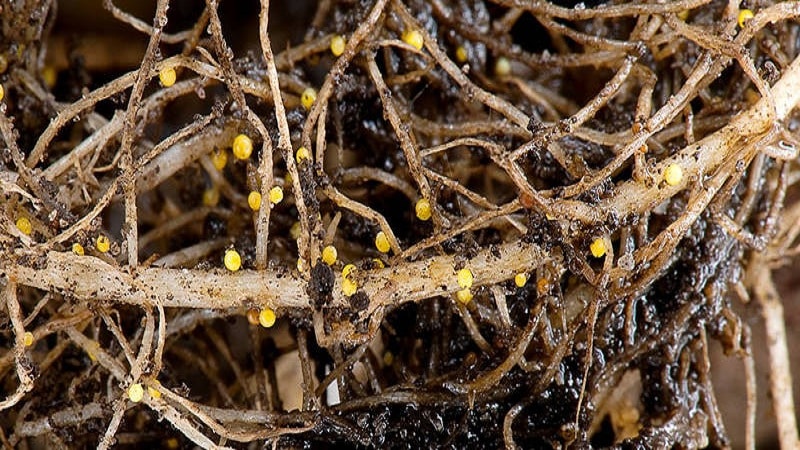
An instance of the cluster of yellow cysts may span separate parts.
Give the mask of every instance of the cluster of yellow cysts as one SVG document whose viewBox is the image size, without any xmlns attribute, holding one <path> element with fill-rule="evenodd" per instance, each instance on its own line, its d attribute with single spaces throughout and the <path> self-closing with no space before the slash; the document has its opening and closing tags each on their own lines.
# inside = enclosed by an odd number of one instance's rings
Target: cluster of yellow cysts
<svg viewBox="0 0 800 450">
<path fill-rule="evenodd" d="M 224 259 L 224 264 L 227 269 L 233 272 L 238 271 L 241 267 L 241 257 L 238 252 L 234 249 L 230 249 L 225 252 Z"/>
<path fill-rule="evenodd" d="M 509 60 L 505 57 L 500 57 L 495 61 L 494 70 L 495 75 L 500 76 L 500 77 L 509 75 L 511 72 L 511 65 Z"/>
<path fill-rule="evenodd" d="M 348 264 L 343 267 L 342 273 L 342 291 L 345 296 L 351 296 L 357 291 L 358 285 L 356 281 L 351 278 L 351 275 L 355 272 L 356 268 L 353 264 Z"/>
<path fill-rule="evenodd" d="M 264 308 L 260 310 L 258 318 L 259 323 L 262 327 L 267 328 L 271 328 L 275 324 L 276 320 L 276 316 L 275 311 L 268 307 L 264 307 Z"/>
<path fill-rule="evenodd" d="M 331 38 L 330 45 L 330 49 L 332 54 L 337 57 L 343 54 L 346 44 L 345 38 L 341 35 L 335 35 Z"/>
<path fill-rule="evenodd" d="M 135 383 L 130 385 L 127 391 L 128 398 L 133 402 L 136 403 L 140 402 L 143 398 L 144 394 L 144 389 L 141 383 Z"/>
<path fill-rule="evenodd" d="M 409 45 L 413 47 L 417 50 L 421 50 L 423 46 L 424 40 L 422 33 L 417 29 L 413 28 L 409 28 L 404 31 L 401 37 L 404 42 Z"/>
<path fill-rule="evenodd" d="M 296 152 L 295 158 L 297 163 L 301 163 L 310 159 L 311 157 L 310 151 L 305 147 L 301 145 Z"/>
<path fill-rule="evenodd" d="M 322 251 L 322 258 L 323 262 L 329 266 L 332 266 L 336 261 L 338 257 L 338 252 L 336 248 L 332 245 L 327 245 L 329 246 L 324 247 Z"/>
<path fill-rule="evenodd" d="M 24 333 L 23 338 L 23 343 L 25 347 L 30 347 L 32 346 L 34 342 L 34 338 L 33 334 L 29 331 L 28 331 Z"/>
<path fill-rule="evenodd" d="M 432 212 L 430 203 L 427 199 L 423 198 L 418 200 L 415 206 L 415 210 L 416 216 L 419 220 L 426 221 L 430 219 Z"/>
<path fill-rule="evenodd" d="M 590 251 L 592 255 L 596 258 L 600 258 L 604 256 L 607 250 L 606 246 L 605 239 L 601 237 L 595 239 L 590 245 Z"/>
<path fill-rule="evenodd" d="M 279 186 L 275 186 L 269 190 L 269 199 L 272 204 L 278 204 L 283 200 L 284 196 L 283 189 Z"/>
<path fill-rule="evenodd" d="M 223 148 L 219 150 L 215 150 L 211 155 L 211 159 L 212 163 L 217 170 L 223 170 L 227 163 L 228 158 L 227 153 Z"/>
<path fill-rule="evenodd" d="M 237 159 L 244 160 L 248 159 L 252 153 L 253 148 L 253 144 L 251 139 L 247 135 L 243 134 L 238 134 L 234 139 L 232 145 L 233 154 Z"/>
<path fill-rule="evenodd" d="M 673 163 L 668 165 L 664 170 L 663 177 L 666 183 L 671 186 L 675 186 L 679 184 L 683 177 L 683 172 L 681 166 Z"/>
<path fill-rule="evenodd" d="M 377 233 L 375 240 L 375 245 L 379 252 L 384 253 L 388 253 L 390 249 L 390 243 L 388 238 L 386 234 L 382 231 Z"/>
<path fill-rule="evenodd" d="M 310 110 L 314 103 L 317 97 L 317 93 L 315 89 L 308 87 L 302 92 L 301 97 L 301 104 L 306 110 Z"/>
<path fill-rule="evenodd" d="M 104 235 L 101 235 L 96 238 L 96 242 L 95 245 L 98 251 L 102 253 L 107 253 L 110 249 L 110 242 L 109 238 Z"/>
<path fill-rule="evenodd" d="M 16 226 L 19 231 L 26 235 L 31 235 L 32 231 L 32 224 L 28 218 L 23 216 L 24 217 L 19 217 L 16 221 Z"/>
<path fill-rule="evenodd" d="M 177 76 L 174 68 L 168 67 L 163 69 L 159 73 L 159 78 L 160 84 L 164 87 L 170 87 L 175 84 Z"/>
<path fill-rule="evenodd" d="M 737 19 L 737 22 L 740 28 L 744 28 L 746 22 L 753 18 L 754 17 L 754 13 L 752 10 L 748 9 L 744 9 L 739 12 Z"/>
<path fill-rule="evenodd" d="M 525 286 L 528 280 L 528 275 L 524 273 L 517 273 L 514 278 L 514 282 L 517 287 L 521 288 Z"/>
<path fill-rule="evenodd" d="M 257 191 L 251 191 L 248 196 L 247 201 L 250 208 L 254 211 L 259 211 L 262 199 L 261 194 Z"/>
</svg>

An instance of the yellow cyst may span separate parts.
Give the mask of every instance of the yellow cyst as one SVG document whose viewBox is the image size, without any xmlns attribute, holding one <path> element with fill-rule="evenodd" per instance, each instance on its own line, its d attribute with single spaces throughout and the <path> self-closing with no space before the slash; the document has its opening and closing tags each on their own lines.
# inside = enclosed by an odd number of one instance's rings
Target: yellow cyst
<svg viewBox="0 0 800 450">
<path fill-rule="evenodd" d="M 218 189 L 214 187 L 207 189 L 203 192 L 202 197 L 202 201 L 203 205 L 211 207 L 217 206 L 219 202 L 220 198 L 220 194 Z"/>
<path fill-rule="evenodd" d="M 256 211 L 260 209 L 262 198 L 260 193 L 256 191 L 251 191 L 249 194 L 247 199 L 249 207 L 254 211 Z"/>
<path fill-rule="evenodd" d="M 458 46 L 455 53 L 456 61 L 460 63 L 464 63 L 466 62 L 468 58 L 468 54 L 466 48 L 463 46 Z"/>
<path fill-rule="evenodd" d="M 143 387 L 140 383 L 136 383 L 131 385 L 128 389 L 127 393 L 130 400 L 135 403 L 139 402 L 143 399 L 144 391 Z"/>
<path fill-rule="evenodd" d="M 528 278 L 527 274 L 523 273 L 519 273 L 515 276 L 514 281 L 516 286 L 522 288 L 520 287 L 524 287 L 528 280 Z"/>
<path fill-rule="evenodd" d="M 338 252 L 336 248 L 332 245 L 328 245 L 323 249 L 322 254 L 322 259 L 324 263 L 330 266 L 334 264 L 338 257 Z"/>
<path fill-rule="evenodd" d="M 394 357 L 391 351 L 386 351 L 383 356 L 383 361 L 385 366 L 392 366 Z"/>
<path fill-rule="evenodd" d="M 84 248 L 81 244 L 76 242 L 77 243 L 73 243 L 72 247 L 72 251 L 75 255 L 82 256 L 86 253 L 85 252 Z"/>
<path fill-rule="evenodd" d="M 29 219 L 25 217 L 19 217 L 16 222 L 16 227 L 24 234 L 29 236 L 32 232 L 32 225 Z"/>
<path fill-rule="evenodd" d="M 664 179 L 668 185 L 673 186 L 677 186 L 681 181 L 683 176 L 682 167 L 674 163 L 667 166 L 665 170 L 663 175 Z"/>
<path fill-rule="evenodd" d="M 280 203 L 283 199 L 284 195 L 283 190 L 280 186 L 276 186 L 269 190 L 269 197 L 270 201 L 272 204 L 276 204 Z"/>
<path fill-rule="evenodd" d="M 385 233 L 381 231 L 377 233 L 375 240 L 375 245 L 378 250 L 383 253 L 387 253 L 390 249 L 390 245 L 389 240 Z"/>
<path fill-rule="evenodd" d="M 300 258 L 298 258 L 296 265 L 298 271 L 302 273 L 305 272 L 305 264 L 304 259 Z"/>
<path fill-rule="evenodd" d="M 32 333 L 28 331 L 24 333 L 23 338 L 23 342 L 25 347 L 31 347 L 34 341 L 34 337 Z"/>
<path fill-rule="evenodd" d="M 346 265 L 345 265 L 342 271 L 342 274 L 343 278 L 347 279 L 356 269 L 356 267 L 352 264 L 348 264 Z"/>
<path fill-rule="evenodd" d="M 402 35 L 402 40 L 413 47 L 417 50 L 421 50 L 423 46 L 424 40 L 423 36 L 419 30 L 415 29 L 406 29 Z"/>
<path fill-rule="evenodd" d="M 462 289 L 468 289 L 472 287 L 474 279 L 473 274 L 470 269 L 466 268 L 462 268 L 464 269 L 459 270 L 457 274 L 457 278 L 458 284 Z"/>
<path fill-rule="evenodd" d="M 51 89 L 56 85 L 57 79 L 57 72 L 53 66 L 46 66 L 42 69 L 41 74 L 42 78 L 46 86 Z"/>
<path fill-rule="evenodd" d="M 738 15 L 737 22 L 740 28 L 744 27 L 746 22 L 754 17 L 754 14 L 752 10 L 748 9 L 744 9 L 740 11 Z"/>
<path fill-rule="evenodd" d="M 301 95 L 301 103 L 306 110 L 310 110 L 314 103 L 317 97 L 317 93 L 315 89 L 309 87 L 304 90 Z"/>
<path fill-rule="evenodd" d="M 223 149 L 219 150 L 215 150 L 211 155 L 211 159 L 214 166 L 217 170 L 222 170 L 226 166 L 228 157 L 227 152 Z"/>
<path fill-rule="evenodd" d="M 239 270 L 241 266 L 241 257 L 236 250 L 231 249 L 227 250 L 224 256 L 224 264 L 227 269 L 234 272 Z"/>
<path fill-rule="evenodd" d="M 310 159 L 311 155 L 310 156 L 310 151 L 305 147 L 300 147 L 296 152 L 295 158 L 297 163 L 302 163 L 302 162 Z"/>
<path fill-rule="evenodd" d="M 109 251 L 110 247 L 110 242 L 109 238 L 103 235 L 101 235 L 97 237 L 96 242 L 96 247 L 100 252 L 105 253 Z"/>
<path fill-rule="evenodd" d="M 431 216 L 431 204 L 427 199 L 423 198 L 418 200 L 415 206 L 415 210 L 417 218 L 423 221 L 429 220 Z"/>
<path fill-rule="evenodd" d="M 457 291 L 456 296 L 459 302 L 465 305 L 469 303 L 472 299 L 473 298 L 473 294 L 471 293 L 470 289 L 469 290 L 468 288 Z"/>
<path fill-rule="evenodd" d="M 175 70 L 172 68 L 163 68 L 159 73 L 159 78 L 160 84 L 164 87 L 169 87 L 175 84 L 177 76 Z"/>
<path fill-rule="evenodd" d="M 382 269 L 385 268 L 384 262 L 377 258 L 373 258 L 374 267 L 378 269 Z"/>
<path fill-rule="evenodd" d="M 159 383 L 156 379 L 153 383 L 153 384 L 147 387 L 148 394 L 153 398 L 157 399 L 161 398 L 162 395 L 160 391 L 157 389 L 161 387 L 160 381 Z"/>
<path fill-rule="evenodd" d="M 299 221 L 298 222 L 294 222 L 292 226 L 290 228 L 290 235 L 295 241 L 299 237 L 302 231 L 302 227 Z"/>
<path fill-rule="evenodd" d="M 504 57 L 500 57 L 495 61 L 494 71 L 497 76 L 508 76 L 511 72 L 511 65 L 508 59 Z"/>
<path fill-rule="evenodd" d="M 243 134 L 238 134 L 235 138 L 232 145 L 233 152 L 235 157 L 241 160 L 248 159 L 252 153 L 253 147 L 252 140 L 248 136 Z"/>
<path fill-rule="evenodd" d="M 590 249 L 591 253 L 595 258 L 599 258 L 605 255 L 606 251 L 606 246 L 604 238 L 596 238 L 590 245 Z"/>
<path fill-rule="evenodd" d="M 333 55 L 337 57 L 344 53 L 346 42 L 343 36 L 339 35 L 336 35 L 331 38 L 330 45 L 330 49 Z"/>
<path fill-rule="evenodd" d="M 346 278 L 342 279 L 342 291 L 345 296 L 352 296 L 356 292 L 358 287 L 357 283 Z"/>
<path fill-rule="evenodd" d="M 4 94 L 5 94 L 3 85 L 1 83 L 0 85 L 0 100 L 1 102 L 4 98 Z"/>
<path fill-rule="evenodd" d="M 270 328 L 275 324 L 276 320 L 276 315 L 274 311 L 269 307 L 265 307 L 260 311 L 259 316 L 259 322 L 262 327 L 266 328 Z"/>
</svg>

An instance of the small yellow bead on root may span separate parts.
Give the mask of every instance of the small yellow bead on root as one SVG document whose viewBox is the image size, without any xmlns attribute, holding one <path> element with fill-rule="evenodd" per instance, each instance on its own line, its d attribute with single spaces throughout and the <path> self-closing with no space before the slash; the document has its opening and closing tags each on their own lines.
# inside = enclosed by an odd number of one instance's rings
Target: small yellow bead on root
<svg viewBox="0 0 800 450">
<path fill-rule="evenodd" d="M 419 30 L 415 29 L 407 29 L 402 33 L 402 38 L 403 42 L 412 46 L 418 51 L 422 49 L 424 42 L 423 36 Z"/>
<path fill-rule="evenodd" d="M 590 245 L 590 250 L 592 255 L 596 258 L 603 257 L 606 253 L 606 244 L 604 238 L 596 238 Z"/>
<path fill-rule="evenodd" d="M 96 242 L 96 249 L 102 253 L 107 253 L 110 249 L 110 242 L 109 238 L 103 235 L 101 235 L 97 237 Z"/>
<path fill-rule="evenodd" d="M 236 250 L 231 249 L 227 250 L 224 256 L 224 264 L 227 269 L 233 272 L 238 271 L 241 267 L 241 257 Z"/>
<path fill-rule="evenodd" d="M 256 191 L 251 191 L 248 196 L 248 206 L 254 211 L 258 211 L 261 205 L 262 197 L 260 193 Z"/>
<path fill-rule="evenodd" d="M 425 221 L 429 220 L 432 214 L 431 205 L 428 199 L 423 198 L 418 200 L 415 206 L 415 210 L 416 216 L 419 220 Z"/>
<path fill-rule="evenodd" d="M 316 90 L 310 87 L 304 90 L 301 95 L 301 104 L 306 110 L 310 110 L 316 100 L 317 94 Z"/>
<path fill-rule="evenodd" d="M 130 385 L 127 391 L 127 395 L 132 402 L 136 403 L 140 402 L 143 398 L 144 394 L 144 389 L 141 383 L 135 383 Z"/>
<path fill-rule="evenodd" d="M 375 241 L 375 245 L 378 250 L 382 253 L 386 253 L 390 251 L 390 246 L 389 239 L 383 231 L 380 231 L 376 236 Z"/>
<path fill-rule="evenodd" d="M 469 303 L 472 299 L 473 298 L 473 294 L 471 293 L 470 289 L 466 288 L 468 289 L 464 289 L 457 291 L 456 296 L 458 301 L 463 304 L 465 305 Z"/>
<path fill-rule="evenodd" d="M 237 159 L 244 160 L 248 159 L 252 155 L 253 145 L 252 140 L 246 135 L 242 134 L 238 134 L 234 139 L 232 144 L 232 148 L 234 155 Z"/>
<path fill-rule="evenodd" d="M 343 54 L 344 50 L 345 50 L 346 42 L 343 36 L 339 35 L 336 35 L 331 38 L 330 45 L 330 49 L 333 55 L 337 57 Z"/>
<path fill-rule="evenodd" d="M 334 264 L 338 257 L 338 252 L 336 248 L 332 245 L 327 245 L 322 251 L 322 259 L 324 263 L 330 266 Z"/>
<path fill-rule="evenodd" d="M 276 315 L 274 311 L 269 307 L 265 307 L 260 311 L 259 316 L 259 322 L 262 327 L 267 328 L 271 328 L 275 324 L 276 320 Z"/>
<path fill-rule="evenodd" d="M 164 87 L 170 87 L 175 84 L 177 77 L 176 71 L 172 68 L 163 68 L 159 73 L 159 78 L 160 84 Z"/>
<path fill-rule="evenodd" d="M 466 268 L 462 268 L 464 269 L 459 270 L 457 274 L 457 278 L 458 284 L 462 289 L 468 289 L 472 287 L 474 280 L 473 274 L 470 269 Z"/>
</svg>

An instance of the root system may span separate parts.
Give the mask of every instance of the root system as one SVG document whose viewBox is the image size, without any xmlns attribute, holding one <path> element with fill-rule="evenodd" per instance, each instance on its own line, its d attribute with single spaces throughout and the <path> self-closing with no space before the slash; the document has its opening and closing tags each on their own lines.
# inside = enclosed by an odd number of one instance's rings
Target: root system
<svg viewBox="0 0 800 450">
<path fill-rule="evenodd" d="M 16 448 L 140 446 L 223 448 L 434 448 L 727 448 L 734 434 L 750 449 L 756 444 L 754 351 L 769 352 L 771 391 L 781 447 L 797 448 L 797 435 L 780 294 L 771 273 L 798 254 L 800 226 L 795 105 L 800 101 L 799 2 L 697 0 L 589 3 L 500 0 L 323 0 L 319 2 L 160 1 L 144 13 L 104 0 L 105 18 L 119 37 L 68 36 L 59 22 L 70 2 L 23 0 L 0 4 L 0 137 L 0 443 Z M 727 430 L 715 398 L 709 351 L 715 341 L 743 364 L 749 394 L 741 402 L 749 417 L 744 430 Z M 760 314 L 771 338 L 768 349 L 751 349 L 749 320 Z M 230 149 L 238 135 L 249 136 L 253 153 L 242 160 Z M 228 251 L 237 251 L 242 268 L 223 263 Z"/>
</svg>

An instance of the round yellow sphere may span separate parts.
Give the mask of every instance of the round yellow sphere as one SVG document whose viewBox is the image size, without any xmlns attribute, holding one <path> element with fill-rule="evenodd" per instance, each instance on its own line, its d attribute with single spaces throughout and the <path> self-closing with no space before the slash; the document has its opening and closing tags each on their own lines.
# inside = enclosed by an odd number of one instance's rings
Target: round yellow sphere
<svg viewBox="0 0 800 450">
<path fill-rule="evenodd" d="M 224 264 L 227 269 L 233 272 L 238 271 L 241 267 L 241 257 L 237 251 L 233 249 L 226 250 L 224 257 Z"/>
<path fill-rule="evenodd" d="M 234 139 L 232 146 L 233 151 L 234 155 L 237 159 L 244 160 L 248 159 L 252 153 L 253 147 L 252 140 L 248 136 L 243 134 L 238 134 Z"/>
</svg>

